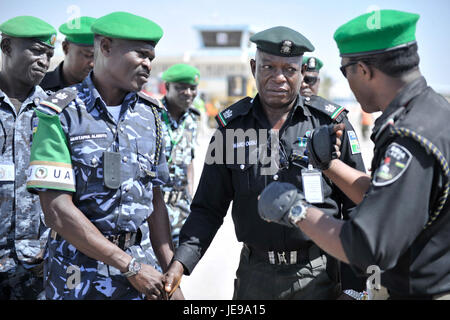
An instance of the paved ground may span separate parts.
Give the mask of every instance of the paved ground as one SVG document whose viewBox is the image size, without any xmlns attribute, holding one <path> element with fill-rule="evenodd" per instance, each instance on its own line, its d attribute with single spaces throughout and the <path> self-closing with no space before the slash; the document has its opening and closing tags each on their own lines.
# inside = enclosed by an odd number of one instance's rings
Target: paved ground
<svg viewBox="0 0 450 320">
<path fill-rule="evenodd" d="M 190 276 L 184 276 L 181 283 L 181 286 L 186 299 L 197 300 L 231 300 L 233 293 L 233 287 L 235 276 L 235 272 L 238 266 L 240 252 L 242 244 L 237 242 L 231 217 L 230 209 L 224 222 L 203 258 L 199 263 Z M 366 168 L 370 168 L 370 161 L 372 157 L 373 143 L 369 140 L 363 140 L 359 125 L 359 105 L 347 106 L 350 111 L 349 118 L 360 138 L 360 142 L 363 156 Z M 196 183 L 197 184 L 203 167 L 203 163 L 210 138 L 214 130 L 208 130 L 199 137 L 199 147 L 196 153 L 196 158 L 194 163 Z"/>
</svg>

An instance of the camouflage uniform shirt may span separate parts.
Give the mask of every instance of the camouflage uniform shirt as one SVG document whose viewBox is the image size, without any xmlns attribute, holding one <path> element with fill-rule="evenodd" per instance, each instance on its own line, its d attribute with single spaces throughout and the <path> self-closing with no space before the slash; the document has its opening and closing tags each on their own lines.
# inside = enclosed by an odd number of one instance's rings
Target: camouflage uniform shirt
<svg viewBox="0 0 450 320">
<path fill-rule="evenodd" d="M 34 115 L 34 109 L 41 99 L 48 97 L 41 87 L 37 86 L 23 103 L 18 113 L 8 97 L 0 89 L 0 223 L 0 272 L 5 272 L 15 267 L 17 263 L 16 256 L 21 263 L 32 265 L 40 261 L 38 257 L 44 248 L 48 231 L 43 222 L 43 216 L 38 197 L 26 191 L 26 172 L 28 168 L 30 155 L 30 141 L 33 123 L 35 126 L 37 119 Z M 12 178 L 6 176 L 8 170 L 13 170 L 14 174 Z"/>
</svg>

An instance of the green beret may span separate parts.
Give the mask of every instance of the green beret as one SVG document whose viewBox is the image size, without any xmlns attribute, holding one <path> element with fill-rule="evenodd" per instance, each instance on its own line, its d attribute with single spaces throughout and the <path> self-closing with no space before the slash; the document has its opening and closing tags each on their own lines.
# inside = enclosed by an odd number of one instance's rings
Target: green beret
<svg viewBox="0 0 450 320">
<path fill-rule="evenodd" d="M 118 38 L 123 39 L 134 40 L 151 41 L 157 44 L 163 34 L 162 28 L 157 24 L 146 18 L 125 12 L 114 12 L 99 18 L 92 24 L 91 29 L 93 33 L 113 38 Z"/>
<path fill-rule="evenodd" d="M 199 82 L 200 73 L 198 69 L 190 65 L 184 64 L 175 64 L 166 70 L 162 75 L 162 79 L 167 82 L 172 82 L 185 83 L 193 85 L 197 85 Z"/>
<path fill-rule="evenodd" d="M 381 10 L 364 14 L 355 18 L 338 28 L 334 34 L 334 38 L 337 44 L 342 57 L 349 56 L 355 56 L 380 53 L 407 46 L 415 42 L 415 38 L 416 24 L 420 15 L 394 10 Z"/>
<path fill-rule="evenodd" d="M 7 21 L 0 25 L 0 31 L 4 34 L 12 37 L 23 38 L 34 38 L 38 40 L 42 43 L 53 48 L 56 38 L 57 32 L 55 28 L 46 22 L 38 18 L 31 16 L 18 16 Z"/>
<path fill-rule="evenodd" d="M 250 41 L 254 42 L 259 50 L 278 56 L 285 56 L 289 57 L 294 56 L 299 56 L 306 52 L 311 52 L 315 49 L 308 39 L 298 32 L 287 27 L 281 26 L 277 26 L 254 34 L 250 39 Z"/>
<path fill-rule="evenodd" d="M 303 58 L 302 65 L 306 65 L 307 67 L 306 71 L 314 71 L 319 72 L 323 65 L 323 62 L 319 59 L 315 57 L 309 57 L 303 56 Z"/>
<path fill-rule="evenodd" d="M 91 30 L 91 26 L 96 19 L 91 17 L 84 16 L 82 17 L 76 18 L 67 22 L 63 24 L 59 27 L 59 31 L 66 36 L 66 40 L 67 40 L 76 44 L 85 45 L 93 45 L 94 41 L 94 35 Z"/>
</svg>

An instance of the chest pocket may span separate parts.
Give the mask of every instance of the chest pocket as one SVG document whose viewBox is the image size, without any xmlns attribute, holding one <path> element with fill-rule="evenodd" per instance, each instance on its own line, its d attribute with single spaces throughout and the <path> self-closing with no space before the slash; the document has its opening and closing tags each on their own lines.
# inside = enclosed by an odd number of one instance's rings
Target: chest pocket
<svg viewBox="0 0 450 320">
<path fill-rule="evenodd" d="M 257 165 L 251 164 L 227 164 L 226 167 L 230 170 L 232 178 L 232 182 L 235 194 L 235 195 L 240 196 L 249 196 L 252 192 L 252 186 L 255 182 L 255 166 Z"/>
</svg>

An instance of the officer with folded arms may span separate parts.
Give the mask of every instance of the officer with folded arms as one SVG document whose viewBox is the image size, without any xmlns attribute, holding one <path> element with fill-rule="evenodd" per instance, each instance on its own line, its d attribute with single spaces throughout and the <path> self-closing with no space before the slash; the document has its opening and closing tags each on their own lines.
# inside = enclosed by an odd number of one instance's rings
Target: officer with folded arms
<svg viewBox="0 0 450 320">
<path fill-rule="evenodd" d="M 62 89 L 41 104 L 35 111 L 40 120 L 33 138 L 30 161 L 30 170 L 27 186 L 28 190 L 39 193 L 47 224 L 52 230 L 47 247 L 47 254 L 45 262 L 45 291 L 47 299 L 167 299 L 162 282 L 164 276 L 152 266 L 150 258 L 140 246 L 140 226 L 145 223 L 149 225 L 151 241 L 160 265 L 165 271 L 173 255 L 169 219 L 159 187 L 167 181 L 168 174 L 157 101 L 140 93 L 150 74 L 152 61 L 155 57 L 155 47 L 163 34 L 162 28 L 151 20 L 125 12 L 114 12 L 98 19 L 91 27 L 95 35 L 94 46 L 94 69 L 83 82 L 73 88 Z"/>
<path fill-rule="evenodd" d="M 371 176 L 351 168 L 335 157 L 339 154 L 343 125 L 321 127 L 313 133 L 308 145 L 308 149 L 312 164 L 324 168 L 324 173 L 358 205 L 352 213 L 349 221 L 338 221 L 316 206 L 308 203 L 306 195 L 292 184 L 271 183 L 262 193 L 258 205 L 260 215 L 265 220 L 300 229 L 324 250 L 340 260 L 349 264 L 357 272 L 364 274 L 378 270 L 381 284 L 387 288 L 391 299 L 450 299 L 450 203 L 448 199 L 449 188 L 450 130 L 448 123 L 450 116 L 450 104 L 430 87 L 420 72 L 415 33 L 419 15 L 395 10 L 383 10 L 361 15 L 338 28 L 334 36 L 342 57 L 342 71 L 363 110 L 370 113 L 378 111 L 384 112 L 377 120 L 371 137 L 375 144 Z M 380 28 L 369 28 L 374 14 L 379 15 Z"/>
</svg>

